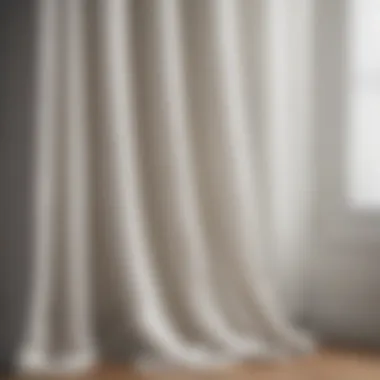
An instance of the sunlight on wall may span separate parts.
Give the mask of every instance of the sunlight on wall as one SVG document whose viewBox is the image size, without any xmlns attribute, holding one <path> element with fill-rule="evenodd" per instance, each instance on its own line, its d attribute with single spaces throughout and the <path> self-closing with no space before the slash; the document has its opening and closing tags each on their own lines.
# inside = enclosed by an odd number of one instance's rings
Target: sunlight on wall
<svg viewBox="0 0 380 380">
<path fill-rule="evenodd" d="M 352 206 L 363 208 L 380 207 L 380 49 L 378 48 L 380 32 L 380 0 L 350 0 L 349 26 L 349 80 L 348 105 L 349 130 L 348 157 L 348 197 Z"/>
</svg>

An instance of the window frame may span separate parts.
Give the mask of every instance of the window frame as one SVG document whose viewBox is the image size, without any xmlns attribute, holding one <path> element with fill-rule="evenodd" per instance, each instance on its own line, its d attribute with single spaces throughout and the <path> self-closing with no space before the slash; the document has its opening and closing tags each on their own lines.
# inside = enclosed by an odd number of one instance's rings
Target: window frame
<svg viewBox="0 0 380 380">
<path fill-rule="evenodd" d="M 319 201 L 317 206 L 319 213 L 319 221 L 322 234 L 334 239 L 356 240 L 376 241 L 380 242 L 380 208 L 369 209 L 365 208 L 351 209 L 346 200 L 346 136 L 348 124 L 348 108 L 350 92 L 348 52 L 349 1 L 345 0 L 330 2 L 316 2 L 316 57 L 315 71 L 316 79 L 316 102 L 315 106 L 317 175 L 319 186 Z"/>
</svg>

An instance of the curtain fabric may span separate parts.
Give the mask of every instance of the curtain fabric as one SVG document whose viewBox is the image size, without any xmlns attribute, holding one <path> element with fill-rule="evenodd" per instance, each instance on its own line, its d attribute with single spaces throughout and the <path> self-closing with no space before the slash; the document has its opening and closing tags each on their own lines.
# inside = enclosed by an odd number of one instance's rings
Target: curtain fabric
<svg viewBox="0 0 380 380">
<path fill-rule="evenodd" d="M 292 10 L 303 1 L 187 0 L 97 0 L 39 0 L 39 19 L 36 110 L 33 237 L 34 249 L 29 309 L 18 363 L 24 371 L 77 370 L 90 367 L 108 348 L 146 363 L 162 362 L 177 365 L 206 366 L 246 359 L 272 358 L 310 348 L 310 340 L 290 325 L 276 294 L 279 273 L 273 263 L 282 243 L 280 226 L 287 208 L 272 186 L 281 184 L 281 174 L 272 158 L 281 154 L 281 143 L 270 147 L 271 133 L 283 134 L 287 110 L 282 101 L 290 93 L 286 56 L 293 54 L 290 29 Z"/>
</svg>

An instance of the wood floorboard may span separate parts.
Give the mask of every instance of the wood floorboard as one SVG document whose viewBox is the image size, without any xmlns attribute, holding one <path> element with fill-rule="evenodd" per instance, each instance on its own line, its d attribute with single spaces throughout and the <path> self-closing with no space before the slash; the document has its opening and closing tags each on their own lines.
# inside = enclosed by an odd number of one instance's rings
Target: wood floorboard
<svg viewBox="0 0 380 380">
<path fill-rule="evenodd" d="M 368 351 L 360 349 L 355 350 L 331 349 L 324 349 L 309 356 L 270 364 L 249 363 L 207 371 L 164 370 L 158 371 L 138 372 L 127 366 L 105 365 L 87 374 L 79 376 L 72 376 L 30 377 L 21 379 L 56 380 L 149 380 L 273 380 L 380 380 L 380 351 Z"/>
</svg>

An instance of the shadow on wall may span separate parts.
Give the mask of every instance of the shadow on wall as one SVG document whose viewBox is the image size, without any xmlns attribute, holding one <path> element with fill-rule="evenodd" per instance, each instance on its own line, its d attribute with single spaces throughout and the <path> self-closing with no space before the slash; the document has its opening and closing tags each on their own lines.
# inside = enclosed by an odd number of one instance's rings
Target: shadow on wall
<svg viewBox="0 0 380 380">
<path fill-rule="evenodd" d="M 31 188 L 30 177 L 31 171 L 32 117 L 32 76 L 34 63 L 33 48 L 35 35 L 34 20 L 34 0 L 1 0 L 0 5 L 0 216 L 0 371 L 0 375 L 11 368 L 12 359 L 20 339 L 23 311 L 25 307 L 26 293 L 30 259 L 29 219 Z"/>
</svg>

